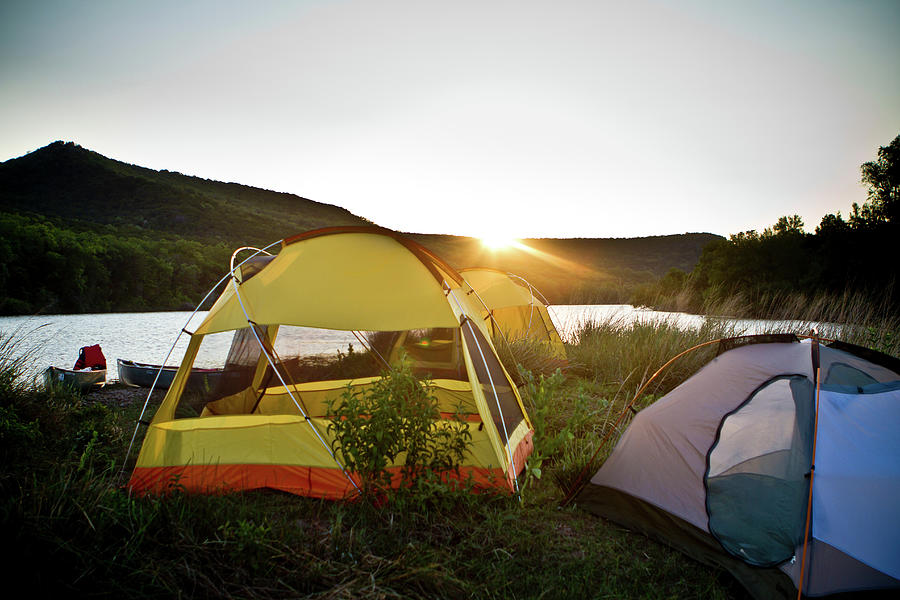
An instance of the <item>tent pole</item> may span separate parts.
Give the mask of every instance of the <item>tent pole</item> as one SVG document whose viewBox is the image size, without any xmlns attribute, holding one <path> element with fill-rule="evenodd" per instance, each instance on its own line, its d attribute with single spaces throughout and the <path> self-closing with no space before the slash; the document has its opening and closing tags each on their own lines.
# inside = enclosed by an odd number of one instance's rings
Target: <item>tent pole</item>
<svg viewBox="0 0 900 600">
<path fill-rule="evenodd" d="M 376 356 L 381 363 L 389 370 L 392 370 L 390 363 L 372 346 L 365 339 L 361 332 L 354 330 L 353 329 L 352 333 L 364 348 L 372 354 Z"/>
<path fill-rule="evenodd" d="M 235 253 L 245 248 L 241 248 L 232 255 L 230 270 L 211 287 L 203 298 L 197 305 L 174 340 L 163 360 L 155 376 L 141 410 L 119 474 L 120 479 L 123 474 L 129 457 L 136 439 L 139 428 L 142 423 L 153 392 L 165 365 L 168 361 L 183 333 L 194 335 L 187 331 L 188 325 L 206 301 L 219 286 L 235 273 L 235 269 L 261 253 L 269 254 L 267 250 L 279 244 L 283 240 L 279 240 L 270 244 L 263 249 L 249 248 L 257 251 L 235 267 L 234 262 Z"/>
<path fill-rule="evenodd" d="M 512 473 L 516 473 L 515 465 L 512 450 L 510 446 L 509 434 L 506 427 L 505 420 L 500 404 L 499 397 L 483 351 L 477 339 L 474 334 L 474 327 L 469 319 L 467 318 L 463 321 L 469 326 L 471 331 L 486 371 L 500 416 L 505 438 L 505 444 L 510 467 Z M 447 284 L 448 295 L 453 297 L 461 314 L 466 315 L 454 291 Z M 516 494 L 519 495 L 519 490 L 517 478 L 513 476 L 514 489 Z M 486 305 L 471 286 L 469 286 L 486 308 Z M 519 498 L 521 502 L 521 496 Z"/>
<path fill-rule="evenodd" d="M 230 263 L 230 272 L 232 275 L 235 271 L 234 261 L 238 253 L 245 250 L 251 250 L 255 252 L 247 259 L 241 262 L 238 266 L 242 265 L 249 260 L 261 254 L 265 254 L 271 256 L 271 253 L 267 252 L 268 248 L 270 248 L 274 245 L 282 242 L 280 241 L 269 245 L 264 249 L 248 246 L 241 247 L 233 251 Z"/>
<path fill-rule="evenodd" d="M 722 339 L 715 339 L 694 346 L 680 353 L 668 361 L 655 372 L 638 390 L 632 399 L 623 409 L 619 417 L 613 427 L 609 429 L 592 455 L 580 472 L 572 488 L 567 494 L 560 505 L 565 506 L 572 500 L 577 493 L 583 487 L 585 475 L 589 472 L 591 466 L 599 453 L 609 439 L 613 432 L 617 430 L 628 412 L 653 380 L 678 359 L 687 354 L 706 346 L 722 341 Z"/>
<path fill-rule="evenodd" d="M 312 430 L 318 440 L 341 470 L 344 475 L 357 491 L 361 493 L 360 488 L 349 474 L 343 464 L 339 461 L 331 448 L 314 425 L 308 414 L 295 397 L 293 392 L 285 381 L 275 364 L 273 358 L 259 336 L 255 326 L 257 324 L 252 321 L 241 297 L 236 278 L 232 277 L 232 282 L 236 296 L 246 319 L 267 361 L 299 411 Z"/>
<path fill-rule="evenodd" d="M 513 454 L 505 420 L 501 407 L 498 394 L 483 350 L 473 332 L 472 337 L 476 345 L 483 364 L 484 364 L 495 400 L 496 406 L 501 419 L 501 423 L 505 439 L 505 445 L 510 466 L 511 472 L 515 474 L 516 472 Z M 513 476 L 514 487 L 517 494 L 519 493 L 517 477 Z M 465 322 L 469 327 L 471 331 L 474 327 L 470 319 L 466 319 Z"/>
<path fill-rule="evenodd" d="M 560 320 L 558 316 L 552 308 L 547 298 L 543 295 L 541 291 L 524 278 L 518 275 L 511 273 L 507 273 L 508 277 L 515 278 L 522 280 L 527 285 L 532 297 L 532 310 L 533 308 L 533 301 L 536 299 L 542 303 L 547 309 L 548 315 L 551 315 L 551 324 L 556 328 L 552 321 L 554 316 L 558 322 Z"/>
<path fill-rule="evenodd" d="M 815 464 L 819 408 L 820 390 L 821 386 L 820 373 L 820 367 L 816 367 L 816 394 L 813 443 L 810 472 L 810 478 L 804 537 L 803 549 L 801 561 L 801 567 L 797 598 L 799 600 L 802 598 L 802 591 L 804 582 L 807 552 L 811 520 L 811 513 L 813 489 L 813 484 L 815 472 Z"/>
</svg>

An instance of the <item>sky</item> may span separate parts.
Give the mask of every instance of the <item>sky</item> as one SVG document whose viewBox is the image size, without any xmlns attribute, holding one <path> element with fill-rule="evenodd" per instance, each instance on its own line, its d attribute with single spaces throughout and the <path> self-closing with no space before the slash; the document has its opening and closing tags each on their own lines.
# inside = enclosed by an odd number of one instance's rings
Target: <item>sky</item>
<svg viewBox="0 0 900 600">
<path fill-rule="evenodd" d="M 859 169 L 900 132 L 900 0 L 699 1 L 369 0 L 264 1 L 0 0 L 0 162 L 20 156 L 60 139 L 128 163 L 290 193 L 345 208 L 380 225 L 407 232 L 503 237 L 632 237 L 704 231 L 724 235 L 771 226 L 782 215 L 799 214 L 811 232 L 827 212 L 847 214 L 852 203 L 867 200 Z"/>
</svg>

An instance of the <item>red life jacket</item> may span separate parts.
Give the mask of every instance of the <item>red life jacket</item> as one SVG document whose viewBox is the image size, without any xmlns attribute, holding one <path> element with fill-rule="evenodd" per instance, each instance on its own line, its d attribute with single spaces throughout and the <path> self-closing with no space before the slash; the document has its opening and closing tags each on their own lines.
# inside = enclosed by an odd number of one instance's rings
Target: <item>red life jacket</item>
<svg viewBox="0 0 900 600">
<path fill-rule="evenodd" d="M 101 349 L 100 345 L 93 345 L 80 348 L 79 353 L 79 357 L 75 364 L 74 370 L 89 368 L 92 370 L 105 370 L 107 367 L 105 357 Z"/>
</svg>

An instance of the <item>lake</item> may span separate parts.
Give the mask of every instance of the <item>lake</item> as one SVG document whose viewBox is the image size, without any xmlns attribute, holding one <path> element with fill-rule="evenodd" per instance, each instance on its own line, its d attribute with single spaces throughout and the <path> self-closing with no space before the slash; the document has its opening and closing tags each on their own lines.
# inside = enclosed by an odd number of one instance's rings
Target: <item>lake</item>
<svg viewBox="0 0 900 600">
<path fill-rule="evenodd" d="M 207 313 L 198 311 L 189 322 L 192 312 L 147 312 L 143 313 L 121 313 L 0 317 L 0 333 L 7 335 L 14 333 L 22 340 L 22 347 L 33 352 L 31 373 L 38 374 L 50 365 L 71 368 L 77 359 L 80 347 L 100 343 L 107 360 L 109 380 L 117 379 L 116 358 L 155 364 L 163 363 L 177 337 L 179 341 L 165 363 L 178 365 L 188 344 L 188 335 L 177 336 L 183 327 L 192 332 L 199 324 Z M 612 319 L 625 324 L 638 321 L 668 320 L 686 328 L 700 327 L 707 317 L 691 314 L 655 311 L 626 305 L 557 305 L 550 309 L 564 340 L 581 322 Z M 339 349 L 346 350 L 349 343 L 359 348 L 359 343 L 350 332 L 304 329 L 302 333 L 305 347 L 312 353 L 332 353 Z M 223 365 L 231 340 L 231 333 L 215 335 L 205 347 L 194 366 L 215 367 Z M 741 320 L 735 322 L 745 333 L 756 333 L 772 327 L 772 321 Z"/>
</svg>

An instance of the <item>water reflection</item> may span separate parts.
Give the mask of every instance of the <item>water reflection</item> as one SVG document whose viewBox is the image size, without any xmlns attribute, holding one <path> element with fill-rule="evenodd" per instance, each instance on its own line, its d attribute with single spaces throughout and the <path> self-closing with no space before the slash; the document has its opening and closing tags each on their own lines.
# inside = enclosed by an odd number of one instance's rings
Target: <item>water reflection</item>
<svg viewBox="0 0 900 600">
<path fill-rule="evenodd" d="M 22 340 L 20 349 L 31 353 L 31 374 L 41 373 L 49 365 L 71 368 L 77 359 L 79 348 L 86 345 L 101 344 L 108 366 L 108 379 L 116 378 L 116 358 L 159 365 L 168 356 L 167 364 L 179 365 L 189 342 L 189 335 L 181 332 L 183 328 L 190 332 L 199 325 L 207 313 L 197 313 L 191 318 L 192 312 L 150 312 L 71 315 L 51 315 L 20 317 L 0 317 L 0 331 L 4 335 L 15 335 Z M 339 349 L 346 351 L 349 342 L 359 345 L 352 333 L 309 329 L 304 329 L 304 345 L 313 353 L 335 352 Z M 230 333 L 211 335 L 203 345 L 202 352 L 195 363 L 196 367 L 219 367 L 224 363 L 233 337 Z"/>
<path fill-rule="evenodd" d="M 673 312 L 659 311 L 627 305 L 559 305 L 551 307 L 551 312 L 558 330 L 565 341 L 571 342 L 579 326 L 587 322 L 601 322 L 615 324 L 624 327 L 637 323 L 665 322 L 682 329 L 697 330 L 708 324 L 720 324 L 726 326 L 731 335 L 750 335 L 787 332 L 809 334 L 815 329 L 829 337 L 839 337 L 841 326 L 834 324 L 826 324 L 808 321 L 783 320 L 740 319 Z"/>
<path fill-rule="evenodd" d="M 199 325 L 206 313 L 196 313 L 192 319 L 190 312 L 151 312 L 72 315 L 54 315 L 19 317 L 0 317 L 0 331 L 5 335 L 16 334 L 22 341 L 22 347 L 32 351 L 31 372 L 35 375 L 51 365 L 69 368 L 74 364 L 81 346 L 100 344 L 107 359 L 110 379 L 116 378 L 115 363 L 117 358 L 155 364 L 163 363 L 177 337 L 177 342 L 166 363 L 178 365 L 187 347 L 189 336 L 180 332 L 184 328 L 189 332 Z M 628 305 L 558 305 L 551 307 L 551 313 L 564 340 L 569 342 L 580 324 L 590 321 L 620 323 L 623 327 L 635 322 L 666 321 L 682 328 L 699 329 L 709 319 L 726 320 L 738 335 L 780 331 L 809 332 L 817 324 L 792 321 L 735 320 L 638 308 Z M 303 328 L 299 332 L 309 353 L 333 353 L 339 350 L 346 351 L 348 344 L 359 345 L 352 333 Z M 231 333 L 216 336 L 212 344 L 204 344 L 203 352 L 194 365 L 200 367 L 217 367 L 222 365 L 231 343 Z"/>
</svg>

